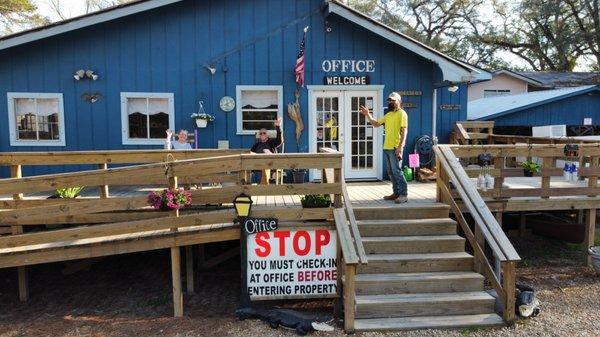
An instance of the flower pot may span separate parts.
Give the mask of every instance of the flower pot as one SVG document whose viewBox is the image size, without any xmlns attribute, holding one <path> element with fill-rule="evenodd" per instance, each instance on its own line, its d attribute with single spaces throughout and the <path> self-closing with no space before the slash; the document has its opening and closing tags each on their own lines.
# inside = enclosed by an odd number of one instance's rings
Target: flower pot
<svg viewBox="0 0 600 337">
<path fill-rule="evenodd" d="M 534 172 L 530 170 L 524 169 L 524 176 L 527 177 L 533 177 Z"/>
<path fill-rule="evenodd" d="M 208 121 L 205 119 L 195 119 L 197 127 L 200 128 L 205 128 L 207 125 Z"/>
<path fill-rule="evenodd" d="M 306 171 L 293 171 L 292 176 L 293 174 L 293 183 L 304 183 L 305 179 Z"/>
<path fill-rule="evenodd" d="M 160 209 L 162 211 L 171 211 L 174 209 L 172 209 L 166 205 L 165 204 L 161 204 Z"/>
</svg>

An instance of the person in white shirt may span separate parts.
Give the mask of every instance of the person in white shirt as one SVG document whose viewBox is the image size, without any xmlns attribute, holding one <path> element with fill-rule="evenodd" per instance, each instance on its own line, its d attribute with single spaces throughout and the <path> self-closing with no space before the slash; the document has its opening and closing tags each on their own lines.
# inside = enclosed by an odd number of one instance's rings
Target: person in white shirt
<svg viewBox="0 0 600 337">
<path fill-rule="evenodd" d="M 173 131 L 169 129 L 166 130 L 167 137 L 165 141 L 165 149 L 182 150 L 192 150 L 191 144 L 187 142 L 188 134 L 187 130 L 183 129 L 179 130 L 177 141 L 173 141 Z"/>
</svg>

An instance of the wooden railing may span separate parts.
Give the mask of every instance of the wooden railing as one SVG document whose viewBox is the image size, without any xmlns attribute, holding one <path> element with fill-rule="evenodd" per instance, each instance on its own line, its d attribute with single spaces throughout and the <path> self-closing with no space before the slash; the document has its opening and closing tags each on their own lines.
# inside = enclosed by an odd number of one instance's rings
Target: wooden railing
<svg viewBox="0 0 600 337">
<path fill-rule="evenodd" d="M 335 200 L 342 200 L 342 155 L 338 153 L 298 154 L 235 154 L 195 159 L 177 159 L 189 156 L 204 156 L 208 153 L 190 152 L 147 151 L 143 154 L 128 152 L 123 158 L 120 153 L 96 153 L 92 159 L 79 153 L 56 155 L 54 163 L 79 164 L 83 161 L 96 162 L 101 159 L 114 163 L 139 162 L 157 160 L 162 162 L 131 166 L 36 176 L 0 179 L 0 192 L 19 197 L 1 202 L 0 228 L 12 228 L 12 234 L 0 236 L 0 268 L 19 266 L 19 284 L 23 292 L 21 298 L 26 299 L 27 282 L 24 266 L 34 264 L 110 255 L 147 250 L 170 248 L 173 268 L 175 315 L 182 316 L 179 247 L 208 242 L 239 239 L 239 229 L 230 225 L 237 216 L 232 208 L 208 212 L 203 205 L 210 204 L 231 203 L 237 194 L 244 193 L 254 197 L 265 196 L 320 194 L 333 194 Z M 146 196 L 111 197 L 107 195 L 73 199 L 54 199 L 24 198 L 23 194 L 45 192 L 72 186 L 103 186 L 114 185 L 125 186 L 149 184 L 155 187 L 177 187 L 179 181 L 199 183 L 219 181 L 224 183 L 191 190 L 193 205 L 182 211 L 162 212 L 148 208 Z M 334 182 L 270 185 L 249 185 L 243 177 L 245 172 L 266 169 L 313 169 L 334 171 Z M 329 224 L 334 220 L 333 208 L 303 208 L 296 206 L 253 206 L 252 215 L 259 217 L 276 217 L 283 224 L 291 222 L 298 224 L 305 222 Z M 18 157 L 5 154 L 3 163 L 13 165 L 41 165 L 43 161 L 25 156 Z"/>
<path fill-rule="evenodd" d="M 516 274 L 515 263 L 521 260 L 519 256 L 494 217 L 477 191 L 476 187 L 463 169 L 450 147 L 441 145 L 435 147 L 438 174 L 437 183 L 437 200 L 450 205 L 451 209 L 474 252 L 475 264 L 477 269 L 484 274 L 496 292 L 503 306 L 503 319 L 510 324 L 515 318 L 515 280 Z M 473 231 L 467 221 L 451 190 L 455 190 L 457 199 L 462 203 L 473 219 Z M 492 254 L 491 258 L 486 255 L 486 247 L 490 247 Z"/>
<path fill-rule="evenodd" d="M 479 155 L 486 154 L 492 157 L 492 167 L 487 171 L 494 180 L 492 188 L 478 190 L 478 194 L 484 197 L 489 208 L 496 212 L 497 218 L 501 220 L 503 211 L 528 211 L 577 210 L 581 212 L 581 221 L 585 218 L 585 229 L 583 247 L 585 251 L 594 244 L 595 237 L 596 209 L 600 207 L 600 188 L 597 183 L 600 176 L 600 144 L 578 144 L 577 157 L 565 157 L 565 144 L 543 145 L 536 144 L 524 145 L 487 145 L 453 146 L 447 146 L 458 159 L 467 162 L 474 162 Z M 579 179 L 575 182 L 565 182 L 563 178 L 563 167 L 557 167 L 556 162 L 560 159 L 579 163 L 578 174 Z M 514 184 L 514 178 L 525 177 L 525 172 L 519 165 L 519 161 L 526 158 L 541 162 L 541 171 L 533 174 L 533 178 L 520 179 Z M 479 167 L 465 169 L 469 178 L 476 178 L 480 173 Z M 457 196 L 455 192 L 451 190 L 453 197 Z M 586 253 L 587 262 L 591 262 Z M 552 182 L 552 177 L 557 178 Z M 520 225 L 524 227 L 524 222 Z"/>
<path fill-rule="evenodd" d="M 596 143 L 599 141 L 570 137 L 555 138 L 547 137 L 539 137 L 515 135 L 501 135 L 493 133 L 494 125 L 494 121 L 457 121 L 450 138 L 452 144 L 465 145 L 500 144 L 577 144 Z"/>
<path fill-rule="evenodd" d="M 342 186 L 342 195 L 344 203 L 342 204 L 340 199 L 335 201 L 336 208 L 334 212 L 335 221 L 341 248 L 342 266 L 340 275 L 344 276 L 343 292 L 344 314 L 344 330 L 349 333 L 354 331 L 355 311 L 355 281 L 356 269 L 358 264 L 367 264 L 368 261 L 360 233 L 352 204 L 348 194 L 342 169 L 334 175 L 333 170 L 322 170 L 322 181 L 325 182 L 337 181 L 335 177 L 339 176 Z M 321 148 L 319 152 L 334 154 L 339 152 L 330 148 Z"/>
</svg>

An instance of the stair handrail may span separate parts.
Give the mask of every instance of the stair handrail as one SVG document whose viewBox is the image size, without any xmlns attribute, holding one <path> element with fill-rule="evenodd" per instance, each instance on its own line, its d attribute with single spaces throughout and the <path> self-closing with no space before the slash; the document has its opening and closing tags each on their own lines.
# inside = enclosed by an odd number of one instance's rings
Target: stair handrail
<svg viewBox="0 0 600 337">
<path fill-rule="evenodd" d="M 345 212 L 349 222 L 354 244 L 355 245 L 360 264 L 367 264 L 368 261 L 360 232 L 358 226 L 351 200 L 349 197 L 345 181 L 342 176 L 342 194 L 344 201 L 343 208 Z"/>
<path fill-rule="evenodd" d="M 468 176 L 449 146 L 443 145 L 434 146 L 437 163 L 437 194 L 438 200 L 449 204 L 470 245 L 473 249 L 476 264 L 486 276 L 503 304 L 503 317 L 506 322 L 511 323 L 515 318 L 515 280 L 516 274 L 515 265 L 520 259 L 518 254 L 504 233 L 477 190 L 473 182 Z M 461 210 L 450 191 L 451 182 L 465 208 L 471 215 L 474 221 L 475 235 L 471 229 Z M 496 275 L 484 252 L 485 242 L 487 242 L 497 260 L 501 266 L 501 275 Z"/>
</svg>

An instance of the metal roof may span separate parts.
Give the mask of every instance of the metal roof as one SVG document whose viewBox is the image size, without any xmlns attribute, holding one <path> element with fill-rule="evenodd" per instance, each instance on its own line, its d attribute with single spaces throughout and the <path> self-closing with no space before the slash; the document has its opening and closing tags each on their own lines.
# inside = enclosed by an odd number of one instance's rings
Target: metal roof
<svg viewBox="0 0 600 337">
<path fill-rule="evenodd" d="M 600 91 L 600 86 L 592 85 L 585 86 L 539 91 L 521 94 L 483 98 L 468 102 L 467 116 L 469 120 L 488 120 L 497 117 L 540 105 L 564 99 L 570 97 L 587 93 L 593 91 Z"/>
<path fill-rule="evenodd" d="M 600 84 L 600 73 L 596 72 L 567 72 L 545 71 L 539 71 L 535 72 L 516 72 L 520 75 L 534 80 L 538 82 L 543 86 L 552 88 L 569 87 L 574 87 L 588 85 L 596 85 Z"/>
</svg>

